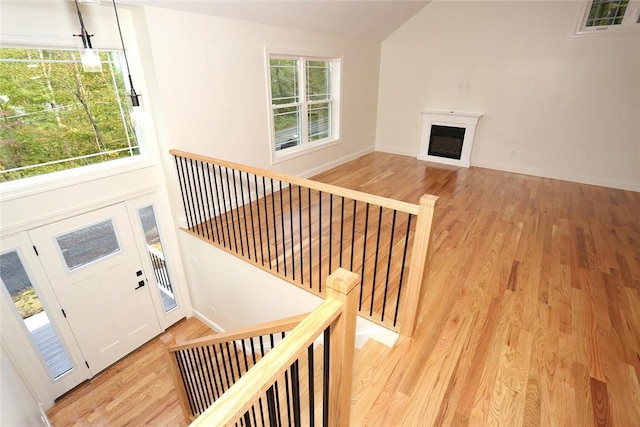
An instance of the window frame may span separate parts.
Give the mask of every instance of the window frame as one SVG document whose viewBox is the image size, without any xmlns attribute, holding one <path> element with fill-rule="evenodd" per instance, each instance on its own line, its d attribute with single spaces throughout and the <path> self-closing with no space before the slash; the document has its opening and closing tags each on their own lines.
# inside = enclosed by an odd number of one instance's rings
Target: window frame
<svg viewBox="0 0 640 427">
<path fill-rule="evenodd" d="M 267 103 L 268 113 L 270 154 L 271 164 L 277 163 L 332 146 L 340 143 L 341 127 L 341 111 L 342 55 L 328 52 L 316 52 L 275 48 L 265 48 L 265 63 L 267 94 Z M 271 59 L 290 59 L 299 61 L 297 65 L 299 78 L 298 91 L 298 102 L 286 104 L 273 104 L 271 86 Z M 300 105 L 300 113 L 301 144 L 276 151 L 274 112 L 277 108 L 285 108 Z M 306 91 L 307 80 L 306 71 L 306 61 L 326 61 L 331 63 L 330 79 L 331 83 L 329 100 L 318 100 L 308 101 Z M 331 134 L 327 137 L 311 141 L 308 134 L 308 108 L 313 105 L 327 103 L 331 103 L 330 122 Z"/>
<path fill-rule="evenodd" d="M 139 155 L 53 172 L 0 183 L 0 202 L 8 201 L 38 194 L 62 188 L 69 187 L 159 165 L 160 161 L 157 147 L 149 141 L 154 135 L 148 111 L 143 100 L 142 105 L 135 110 L 137 124 L 135 125 L 136 137 L 139 151 Z M 30 49 L 77 50 L 77 46 L 69 45 L 68 40 L 53 36 L 46 38 L 4 33 L 0 42 L 0 46 L 7 48 Z M 128 56 L 130 68 L 140 76 L 136 81 L 139 86 L 140 93 L 147 93 L 146 86 L 142 73 L 136 49 L 128 49 Z M 97 50 L 102 50 L 122 52 L 122 47 L 114 42 L 108 42 Z M 123 76 L 126 72 L 126 66 L 123 62 L 122 67 Z M 125 78 L 125 87 L 129 90 L 129 81 Z"/>
<path fill-rule="evenodd" d="M 594 36 L 636 34 L 640 34 L 640 4 L 640 0 L 630 0 L 621 24 L 586 27 L 587 20 L 593 4 L 593 0 L 583 1 L 582 5 L 574 34 L 576 36 Z"/>
</svg>

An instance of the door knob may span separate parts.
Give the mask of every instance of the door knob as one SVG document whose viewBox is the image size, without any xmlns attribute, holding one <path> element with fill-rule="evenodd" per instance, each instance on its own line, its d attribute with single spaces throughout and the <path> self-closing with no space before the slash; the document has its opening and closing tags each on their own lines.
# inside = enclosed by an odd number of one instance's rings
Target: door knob
<svg viewBox="0 0 640 427">
<path fill-rule="evenodd" d="M 136 290 L 140 288 L 145 286 L 145 284 L 144 280 L 142 280 L 138 282 L 138 286 L 135 288 L 133 289 Z"/>
</svg>

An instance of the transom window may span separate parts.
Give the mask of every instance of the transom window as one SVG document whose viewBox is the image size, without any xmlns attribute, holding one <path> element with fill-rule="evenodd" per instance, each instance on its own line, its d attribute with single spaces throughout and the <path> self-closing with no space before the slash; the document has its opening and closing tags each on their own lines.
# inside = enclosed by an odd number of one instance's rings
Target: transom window
<svg viewBox="0 0 640 427">
<path fill-rule="evenodd" d="M 130 103 L 127 99 L 119 51 L 99 51 L 104 70 L 100 73 L 83 73 L 79 53 L 71 50 L 4 48 L 0 49 L 0 183 L 52 172 L 139 155 L 140 150 L 130 117 Z"/>
<path fill-rule="evenodd" d="M 582 19 L 577 34 L 592 34 L 601 30 L 614 30 L 606 33 L 640 32 L 640 1 L 636 0 L 592 0 L 586 4 Z"/>
<path fill-rule="evenodd" d="M 279 154 L 300 151 L 308 147 L 338 140 L 339 80 L 340 59 L 279 55 L 269 55 L 271 120 L 272 124 L 272 147 L 277 156 Z"/>
</svg>

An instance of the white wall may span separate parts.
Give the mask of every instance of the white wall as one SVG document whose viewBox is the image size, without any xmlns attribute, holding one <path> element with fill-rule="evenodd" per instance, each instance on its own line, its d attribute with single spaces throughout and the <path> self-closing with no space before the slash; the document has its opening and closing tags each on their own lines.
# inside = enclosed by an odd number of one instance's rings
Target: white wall
<svg viewBox="0 0 640 427">
<path fill-rule="evenodd" d="M 269 105 L 267 99 L 267 79 L 265 57 L 265 47 L 297 49 L 342 55 L 342 132 L 340 144 L 274 165 L 272 169 L 298 175 L 341 159 L 373 150 L 375 128 L 380 44 L 322 35 L 236 20 L 156 8 L 145 8 L 160 97 L 171 148 L 176 148 L 265 168 L 270 167 L 269 144 Z"/>
<path fill-rule="evenodd" d="M 472 154 L 472 165 L 640 191 L 640 35 L 585 37 L 572 37 L 583 3 L 575 1 L 523 1 L 519 2 L 457 1 L 436 1 L 431 3 L 382 43 L 376 150 L 414 155 L 418 154 L 421 128 L 421 109 L 452 110 L 483 113 L 478 126 Z"/>
<path fill-rule="evenodd" d="M 192 290 L 193 309 L 215 324 L 216 329 L 229 331 L 280 318 L 312 311 L 322 301 L 319 297 L 284 282 L 280 279 L 258 268 L 247 268 L 246 262 L 209 244 L 183 233 L 180 239 L 185 247 L 190 249 L 191 257 L 187 263 L 186 268 Z"/>
<path fill-rule="evenodd" d="M 247 263 L 239 258 L 183 233 L 181 237 L 183 245 L 194 250 L 186 267 L 191 284 L 198 284 L 192 287 L 193 307 L 198 317 L 220 332 L 230 331 L 281 318 L 313 311 L 323 301 L 320 297 L 290 284 L 259 268 L 247 267 Z M 370 337 L 392 347 L 399 335 L 362 317 L 358 316 L 356 324 L 356 345 L 359 349 Z"/>
<path fill-rule="evenodd" d="M 147 7 L 145 13 L 153 64 L 157 77 L 155 88 L 164 120 L 157 125 L 163 150 L 174 148 L 297 175 L 313 173 L 373 150 L 376 114 L 380 44 L 292 30 L 225 18 Z M 265 47 L 325 52 L 342 56 L 342 122 L 341 143 L 270 166 L 267 85 Z M 180 234 L 180 242 L 194 309 L 225 331 L 312 310 L 319 302 L 318 298 L 217 249 L 189 235 Z M 171 159 L 164 156 L 175 217 L 184 217 L 177 181 L 171 170 Z M 198 268 L 192 261 L 198 259 Z"/>
<path fill-rule="evenodd" d="M 22 381 L 15 367 L 4 350 L 4 347 L 0 346 L 0 425 L 5 427 L 38 426 L 48 426 L 49 424 L 45 414 L 41 411 L 40 407 L 26 386 Z"/>
</svg>

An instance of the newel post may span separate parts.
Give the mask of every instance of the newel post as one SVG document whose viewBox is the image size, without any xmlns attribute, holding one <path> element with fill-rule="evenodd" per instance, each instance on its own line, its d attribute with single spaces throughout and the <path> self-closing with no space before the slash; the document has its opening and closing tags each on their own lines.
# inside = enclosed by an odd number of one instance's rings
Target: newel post
<svg viewBox="0 0 640 427">
<path fill-rule="evenodd" d="M 426 269 L 427 257 L 433 220 L 434 212 L 438 197 L 432 195 L 426 194 L 421 197 L 416 225 L 411 259 L 410 268 L 405 288 L 400 303 L 400 334 L 409 337 L 413 335 L 417 321 L 418 307 L 422 284 Z"/>
<path fill-rule="evenodd" d="M 358 302 L 358 297 L 356 289 L 360 277 L 352 272 L 339 268 L 327 278 L 327 297 L 339 300 L 344 303 L 344 308 L 341 314 L 331 326 L 330 335 L 330 363 L 329 394 L 329 426 L 348 426 L 349 422 L 353 371 L 353 364 L 355 341 L 356 314 Z"/>
</svg>

